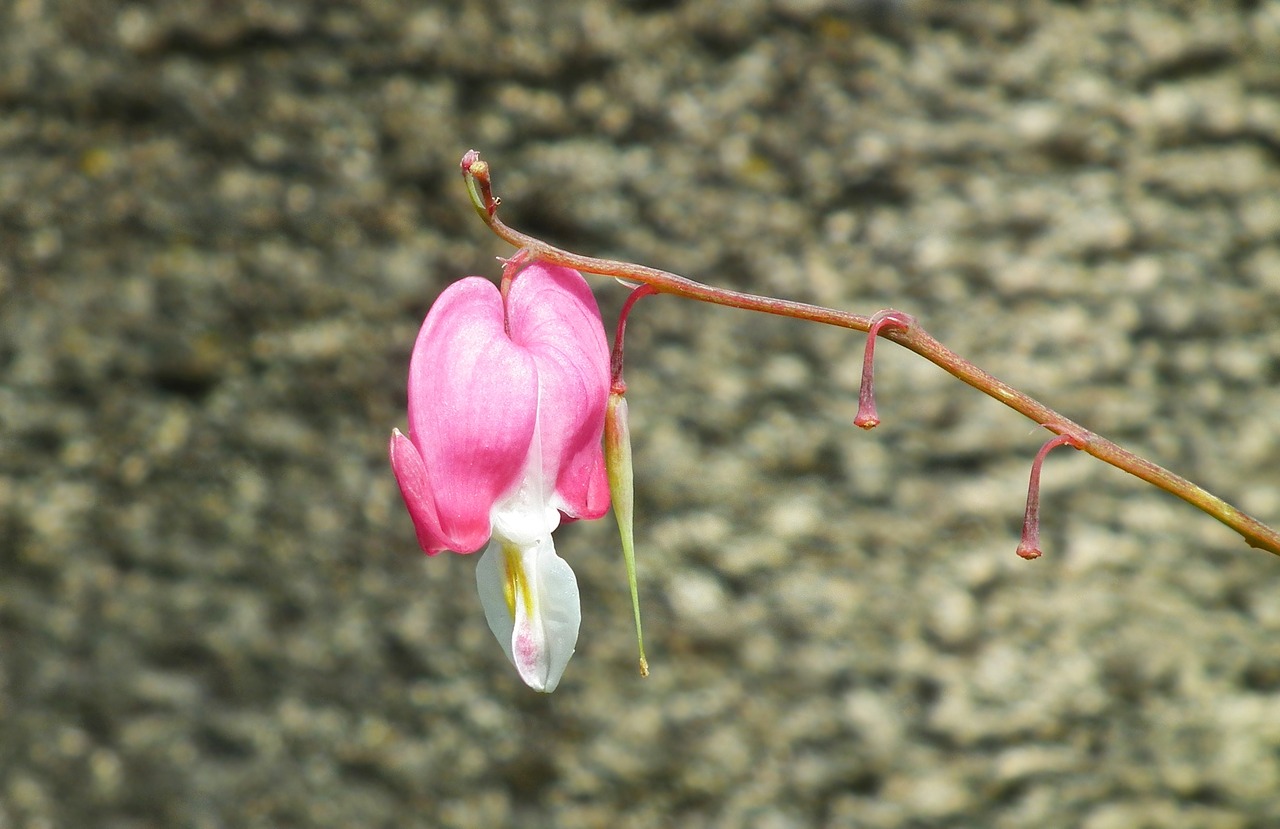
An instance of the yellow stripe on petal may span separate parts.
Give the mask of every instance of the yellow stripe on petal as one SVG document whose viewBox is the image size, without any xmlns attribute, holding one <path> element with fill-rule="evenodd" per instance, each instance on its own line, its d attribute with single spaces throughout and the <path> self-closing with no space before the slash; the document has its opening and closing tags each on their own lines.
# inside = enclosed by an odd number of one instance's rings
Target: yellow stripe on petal
<svg viewBox="0 0 1280 829">
<path fill-rule="evenodd" d="M 516 614 L 516 603 L 518 595 L 527 615 L 533 615 L 533 596 L 531 590 L 531 584 L 524 571 L 523 557 L 519 548 L 513 544 L 503 544 L 504 561 L 505 565 L 504 596 L 510 616 L 515 620 Z"/>
</svg>

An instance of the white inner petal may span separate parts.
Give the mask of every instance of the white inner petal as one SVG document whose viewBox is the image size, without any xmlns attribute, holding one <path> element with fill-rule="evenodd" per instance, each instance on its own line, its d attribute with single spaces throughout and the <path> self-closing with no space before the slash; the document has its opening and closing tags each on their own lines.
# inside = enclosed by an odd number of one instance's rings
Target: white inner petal
<svg viewBox="0 0 1280 829">
<path fill-rule="evenodd" d="M 580 625 L 580 602 L 576 579 L 569 565 L 556 554 L 551 535 L 560 522 L 560 511 L 550 504 L 555 482 L 543 465 L 540 426 L 537 422 L 525 468 L 518 485 L 494 505 L 491 515 L 493 538 L 476 566 L 477 585 L 488 625 L 525 683 L 536 690 L 551 693 L 557 686 L 575 647 Z"/>
<path fill-rule="evenodd" d="M 539 538 L 550 535 L 560 524 L 560 513 L 551 503 L 555 484 L 554 477 L 549 481 L 543 461 L 541 439 L 540 422 L 535 420 L 533 435 L 525 467 L 519 482 L 514 488 L 495 503 L 491 512 L 491 521 L 494 535 L 507 539 L 523 548 L 534 544 Z"/>
<path fill-rule="evenodd" d="M 580 600 L 575 576 L 567 563 L 556 554 L 551 536 L 547 535 L 524 548 L 496 536 L 477 564 L 477 585 L 489 627 L 524 681 L 535 690 L 549 693 L 555 689 L 574 651 L 580 626 Z"/>
<path fill-rule="evenodd" d="M 495 537 L 491 541 L 477 563 L 476 576 L 478 591 L 488 625 L 506 654 L 509 661 L 514 662 L 512 651 L 512 635 L 514 631 L 514 618 L 509 608 L 506 596 L 506 576 L 505 557 L 501 542 Z"/>
</svg>

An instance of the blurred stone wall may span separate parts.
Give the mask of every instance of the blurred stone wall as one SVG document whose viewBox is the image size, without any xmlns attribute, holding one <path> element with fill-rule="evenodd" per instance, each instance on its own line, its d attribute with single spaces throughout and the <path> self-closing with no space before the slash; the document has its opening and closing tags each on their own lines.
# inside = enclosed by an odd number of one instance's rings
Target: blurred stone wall
<svg viewBox="0 0 1280 829">
<path fill-rule="evenodd" d="M 168 2 L 9 0 L 0 5 L 0 827 L 752 827 L 1155 827 L 1245 829 L 1280 826 L 1280 563 L 1188 506 L 1075 452 L 1055 452 L 1045 469 L 1045 558 L 1029 564 L 1014 557 L 1029 462 L 1045 433 L 892 345 L 879 350 L 880 429 L 854 429 L 860 337 L 661 297 L 644 301 L 631 321 L 628 363 L 637 469 L 640 572 L 652 677 L 638 678 L 623 568 L 610 521 L 566 527 L 556 542 L 578 573 L 584 599 L 583 637 L 560 690 L 546 698 L 523 688 L 483 623 L 468 557 L 420 555 L 384 455 L 391 427 L 403 425 L 407 355 L 427 306 L 446 283 L 471 272 L 495 276 L 505 248 L 471 214 L 456 167 L 467 148 L 485 153 L 510 223 L 585 253 L 626 257 L 719 284 L 863 311 L 895 306 L 995 374 L 1272 522 L 1280 514 L 1280 2 L 1009 3 L 867 0 Z M 603 279 L 597 293 L 611 317 L 624 291 Z"/>
</svg>

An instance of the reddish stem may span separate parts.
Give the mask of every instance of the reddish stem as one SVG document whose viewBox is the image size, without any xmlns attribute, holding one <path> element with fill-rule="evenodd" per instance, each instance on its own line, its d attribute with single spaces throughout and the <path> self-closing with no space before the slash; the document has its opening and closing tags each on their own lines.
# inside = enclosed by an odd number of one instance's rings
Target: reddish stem
<svg viewBox="0 0 1280 829">
<path fill-rule="evenodd" d="M 615 340 L 611 356 L 611 393 L 618 394 L 624 394 L 626 390 L 626 384 L 622 377 L 623 365 L 623 350 L 625 330 L 629 315 L 636 302 L 643 297 L 656 294 L 657 290 L 650 285 L 642 284 L 635 288 L 628 297 L 620 311 L 619 318 L 615 333 Z"/>
<path fill-rule="evenodd" d="M 510 323 L 506 313 L 508 295 L 514 279 L 525 266 L 531 263 L 530 252 L 527 248 L 522 248 L 511 257 L 504 259 L 499 256 L 499 261 L 503 263 L 503 269 L 500 284 L 500 294 L 504 310 L 504 331 L 510 337 Z"/>
<path fill-rule="evenodd" d="M 1032 465 L 1021 539 L 1016 551 L 1018 556 L 1028 560 L 1039 558 L 1042 554 L 1039 544 L 1040 517 L 1040 486 L 1041 470 L 1047 454 L 1054 448 L 1064 445 L 1070 445 L 1078 449 L 1082 448 L 1081 442 L 1072 434 L 1059 434 L 1045 442 L 1037 453 Z"/>
<path fill-rule="evenodd" d="M 886 330 L 881 335 L 929 360 L 957 378 L 1054 432 L 1068 431 L 1078 439 L 1077 447 L 1098 459 L 1127 472 L 1186 501 L 1240 534 L 1249 545 L 1280 556 L 1280 533 L 1195 484 L 1085 429 L 1047 406 L 988 373 L 941 344 L 917 324 L 907 330 Z M 461 167 L 474 209 L 493 233 L 517 248 L 526 248 L 537 259 L 582 271 L 649 285 L 658 293 L 666 293 L 719 305 L 766 313 L 867 332 L 872 324 L 868 317 L 815 305 L 717 288 L 665 271 L 636 264 L 585 256 L 565 251 L 505 225 L 495 213 L 500 200 L 492 195 L 490 168 L 474 150 L 464 156 Z"/>
<path fill-rule="evenodd" d="M 914 321 L 911 316 L 892 309 L 885 309 L 872 316 L 867 334 L 859 396 L 859 407 L 854 422 L 855 426 L 868 430 L 880 424 L 874 396 L 873 379 L 873 366 L 875 343 L 882 329 L 899 330 L 909 330 Z"/>
</svg>

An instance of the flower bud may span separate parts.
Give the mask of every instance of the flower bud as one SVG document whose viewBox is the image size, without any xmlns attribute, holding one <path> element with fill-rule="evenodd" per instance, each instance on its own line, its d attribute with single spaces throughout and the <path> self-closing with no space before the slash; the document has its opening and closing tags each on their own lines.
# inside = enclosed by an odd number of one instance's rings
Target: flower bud
<svg viewBox="0 0 1280 829">
<path fill-rule="evenodd" d="M 649 674 L 644 650 L 634 553 L 633 517 L 634 493 L 632 460 L 627 401 L 621 392 L 611 391 L 607 400 L 605 416 L 605 459 L 612 504 L 620 534 L 632 603 L 638 644 L 640 673 L 643 677 Z"/>
</svg>

